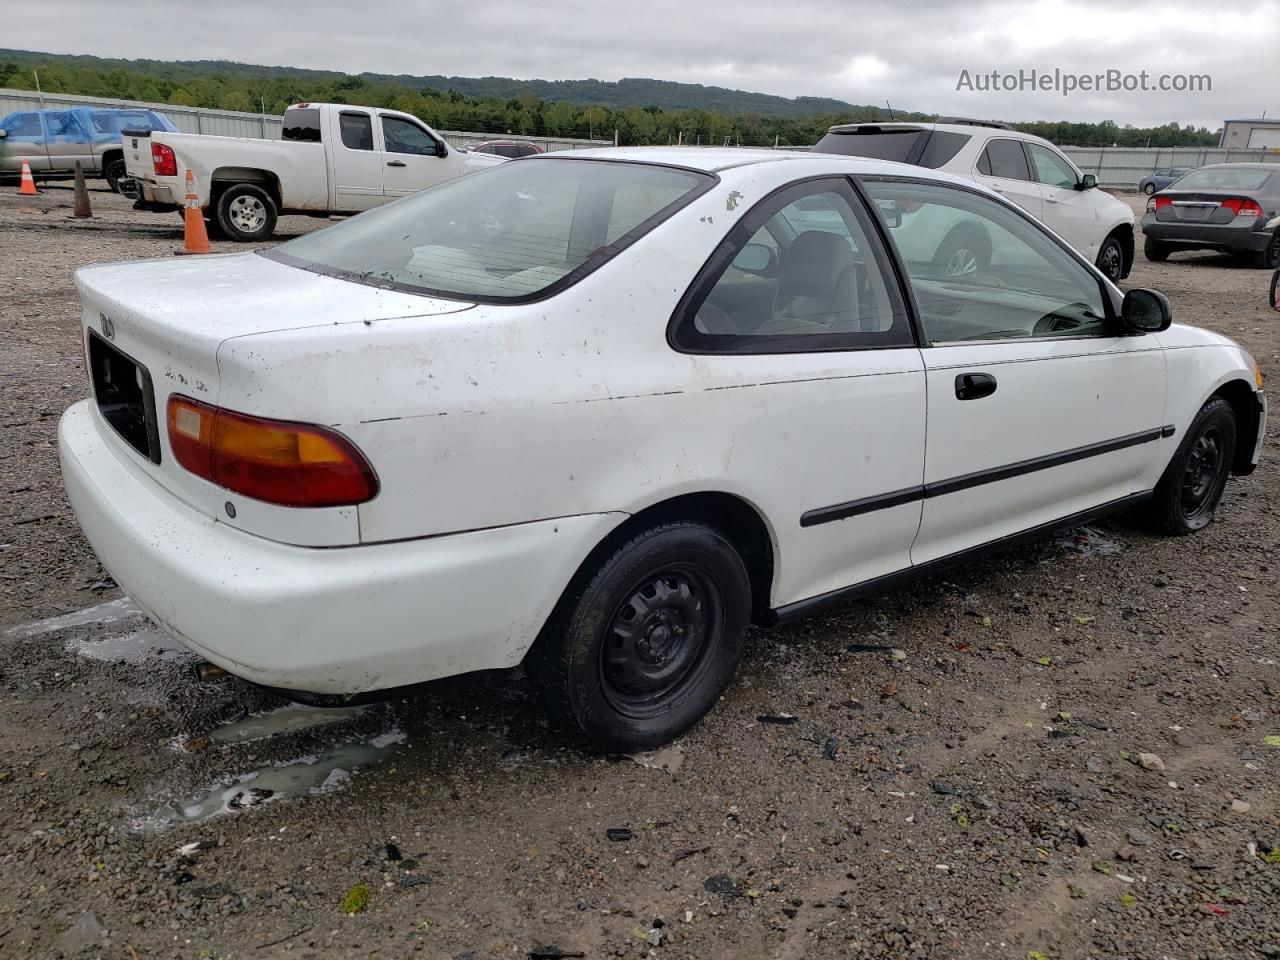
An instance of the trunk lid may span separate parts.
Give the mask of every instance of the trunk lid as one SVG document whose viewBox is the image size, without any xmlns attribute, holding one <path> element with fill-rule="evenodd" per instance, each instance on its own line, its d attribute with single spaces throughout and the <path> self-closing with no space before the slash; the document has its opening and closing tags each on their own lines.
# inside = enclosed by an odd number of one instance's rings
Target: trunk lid
<svg viewBox="0 0 1280 960">
<path fill-rule="evenodd" d="M 167 438 L 166 408 L 169 397 L 177 393 L 212 405 L 219 405 L 218 349 L 226 340 L 271 331 L 294 330 L 396 318 L 429 317 L 465 311 L 475 305 L 385 290 L 311 273 L 252 254 L 130 262 L 82 268 L 74 275 L 81 299 L 85 352 L 99 414 L 109 425 L 120 457 L 202 512 L 272 539 L 313 545 L 357 541 L 354 508 L 295 509 L 254 502 L 227 517 L 228 492 L 184 470 L 173 458 Z M 269 409 L 239 410 L 268 417 L 279 414 Z M 260 395 L 271 396 L 266 383 Z"/>
<path fill-rule="evenodd" d="M 1222 225 L 1232 223 L 1239 214 L 1242 205 L 1246 200 L 1260 213 L 1262 209 L 1259 197 L 1251 192 L 1230 189 L 1185 191 L 1165 189 L 1154 197 L 1156 219 L 1162 222 L 1176 222 L 1199 223 Z"/>
</svg>

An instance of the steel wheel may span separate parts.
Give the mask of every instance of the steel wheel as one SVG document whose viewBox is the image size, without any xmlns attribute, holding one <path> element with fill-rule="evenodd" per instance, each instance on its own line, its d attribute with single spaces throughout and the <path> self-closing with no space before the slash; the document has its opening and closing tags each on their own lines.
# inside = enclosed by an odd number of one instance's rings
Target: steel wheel
<svg viewBox="0 0 1280 960">
<path fill-rule="evenodd" d="M 1108 279 L 1117 283 L 1121 278 L 1124 262 L 1123 252 L 1120 243 L 1113 238 L 1109 238 L 1104 244 L 1098 258 L 1097 264 L 1099 268 Z"/>
<path fill-rule="evenodd" d="M 1228 465 L 1224 450 L 1224 437 L 1218 428 L 1210 427 L 1199 435 L 1188 452 L 1180 484 L 1180 506 L 1187 524 L 1193 528 L 1203 527 L 1211 520 L 1226 479 Z"/>
<path fill-rule="evenodd" d="M 605 695 L 620 713 L 639 718 L 654 714 L 655 707 L 677 692 L 696 669 L 710 637 L 722 618 L 720 593 L 702 571 L 681 565 L 646 575 L 614 613 L 606 630 L 606 642 L 601 649 L 601 681 Z"/>
</svg>

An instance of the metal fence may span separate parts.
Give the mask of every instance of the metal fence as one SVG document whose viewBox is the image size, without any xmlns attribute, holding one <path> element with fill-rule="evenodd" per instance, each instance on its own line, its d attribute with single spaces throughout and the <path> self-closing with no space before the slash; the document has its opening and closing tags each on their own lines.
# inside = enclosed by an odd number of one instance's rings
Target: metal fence
<svg viewBox="0 0 1280 960">
<path fill-rule="evenodd" d="M 1280 163 L 1280 149 L 1180 148 L 1126 148 L 1114 147 L 1092 148 L 1065 146 L 1061 150 L 1085 173 L 1093 173 L 1102 187 L 1136 189 L 1140 180 L 1155 169 L 1192 169 L 1208 164 L 1228 162 L 1267 162 Z"/>
<path fill-rule="evenodd" d="M 90 108 L 143 108 L 163 112 L 183 132 L 209 135 L 279 139 L 281 135 L 282 118 L 278 116 L 118 99 L 52 94 L 0 88 L 0 118 L 19 110 Z M 498 139 L 517 139 L 533 143 L 548 151 L 613 145 L 611 140 L 598 140 L 528 136 L 510 134 L 439 130 L 440 134 L 452 145 L 459 146 L 476 141 Z"/>
</svg>

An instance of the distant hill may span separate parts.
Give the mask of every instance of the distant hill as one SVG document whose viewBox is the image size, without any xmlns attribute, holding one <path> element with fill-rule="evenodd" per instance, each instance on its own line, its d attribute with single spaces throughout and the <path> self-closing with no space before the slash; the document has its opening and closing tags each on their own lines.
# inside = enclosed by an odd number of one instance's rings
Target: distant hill
<svg viewBox="0 0 1280 960">
<path fill-rule="evenodd" d="M 665 110 L 695 109 L 733 114 L 755 113 L 768 116 L 794 118 L 823 114 L 855 114 L 859 116 L 884 113 L 884 108 L 819 97 L 792 98 L 720 87 L 643 78 L 625 78 L 617 82 L 594 80 L 556 80 L 399 74 L 395 75 L 366 72 L 356 75 L 368 83 L 395 83 L 417 90 L 428 87 L 443 92 L 450 90 L 469 97 L 509 100 L 530 93 L 544 101 L 618 108 L 657 106 Z M 143 70 L 172 80 L 211 74 L 234 78 L 294 78 L 301 82 L 330 82 L 348 76 L 340 72 L 249 64 L 220 60 L 183 61 L 129 60 L 77 55 L 64 55 L 0 48 L 0 61 L 24 67 L 53 63 L 101 72 L 123 69 Z"/>
</svg>

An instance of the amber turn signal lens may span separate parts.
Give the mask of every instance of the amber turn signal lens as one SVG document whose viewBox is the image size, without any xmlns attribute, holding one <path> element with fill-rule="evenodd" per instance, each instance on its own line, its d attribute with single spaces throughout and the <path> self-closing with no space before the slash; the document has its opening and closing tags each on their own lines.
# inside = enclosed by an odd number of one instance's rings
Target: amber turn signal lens
<svg viewBox="0 0 1280 960">
<path fill-rule="evenodd" d="M 371 500 L 378 492 L 378 481 L 369 463 L 350 441 L 331 429 L 322 426 L 262 418 L 223 409 L 175 394 L 169 398 L 167 416 L 170 445 L 176 460 L 189 471 L 220 486 L 252 498 L 279 505 L 301 507 L 353 505 Z"/>
</svg>

